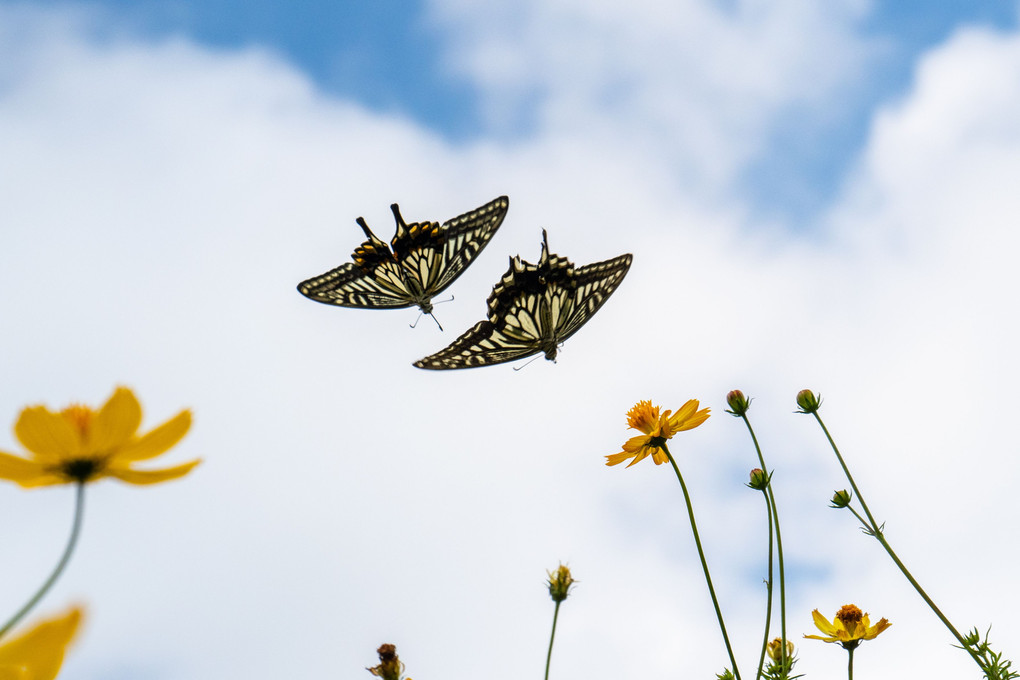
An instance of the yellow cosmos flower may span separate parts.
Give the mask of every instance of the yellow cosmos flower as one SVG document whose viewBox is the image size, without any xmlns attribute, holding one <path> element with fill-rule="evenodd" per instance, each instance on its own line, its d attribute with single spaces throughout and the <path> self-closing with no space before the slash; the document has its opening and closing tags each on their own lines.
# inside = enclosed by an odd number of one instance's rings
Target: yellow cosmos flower
<svg viewBox="0 0 1020 680">
<path fill-rule="evenodd" d="M 73 607 L 60 616 L 44 620 L 28 631 L 6 642 L 0 643 L 0 680 L 52 680 L 57 677 L 67 648 L 73 639 L 79 626 L 83 613 L 81 607 Z"/>
<path fill-rule="evenodd" d="M 187 433 L 191 423 L 191 413 L 185 409 L 158 427 L 142 435 L 137 434 L 142 418 L 141 406 L 130 389 L 120 386 L 98 411 L 83 405 L 72 405 L 58 412 L 51 411 L 45 406 L 26 407 L 21 413 L 14 427 L 16 437 L 29 453 L 24 457 L 0 451 L 0 478 L 16 482 L 23 487 L 32 487 L 89 482 L 104 477 L 112 477 L 131 484 L 151 484 L 178 478 L 186 474 L 201 461 L 197 460 L 173 467 L 153 470 L 134 469 L 133 464 L 157 457 L 172 448 Z"/>
<path fill-rule="evenodd" d="M 870 625 L 869 615 L 861 611 L 856 605 L 848 604 L 840 608 L 831 624 L 817 609 L 812 612 L 814 623 L 825 636 L 811 635 L 804 635 L 805 638 L 816 639 L 831 643 L 840 643 L 845 649 L 854 649 L 861 641 L 873 639 L 893 624 L 883 617 L 874 626 Z"/>
<path fill-rule="evenodd" d="M 695 428 L 704 422 L 710 416 L 710 408 L 698 410 L 699 400 L 688 400 L 673 416 L 671 409 L 660 413 L 659 407 L 652 405 L 651 400 L 640 401 L 627 412 L 628 426 L 645 434 L 633 437 L 624 444 L 622 452 L 606 456 L 608 466 L 616 465 L 630 458 L 634 459 L 627 467 L 631 466 L 651 455 L 653 460 L 657 465 L 667 462 L 668 458 L 663 449 L 665 442 L 678 432 Z"/>
</svg>

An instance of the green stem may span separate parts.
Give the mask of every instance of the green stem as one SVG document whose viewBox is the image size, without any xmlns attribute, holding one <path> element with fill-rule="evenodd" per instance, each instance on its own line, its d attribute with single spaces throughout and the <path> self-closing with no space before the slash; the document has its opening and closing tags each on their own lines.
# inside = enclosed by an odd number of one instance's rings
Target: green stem
<svg viewBox="0 0 1020 680">
<path fill-rule="evenodd" d="M 849 659 L 848 662 L 848 680 L 853 680 L 853 659 L 854 647 L 850 647 L 848 650 Z"/>
<path fill-rule="evenodd" d="M 893 550 L 885 538 L 882 529 L 874 518 L 863 498 L 849 470 L 834 441 L 817 412 L 814 412 L 814 416 L 825 434 L 853 490 L 856 497 L 867 517 L 867 522 L 853 507 L 847 506 L 859 521 L 865 525 L 867 532 L 876 538 L 903 574 L 921 597 L 978 665 L 983 668 L 980 659 L 966 644 L 963 637 L 928 595 L 912 575 Z"/>
<path fill-rule="evenodd" d="M 765 501 L 768 520 L 768 575 L 766 583 L 767 587 L 767 606 L 763 640 L 757 672 L 756 679 L 760 679 L 764 665 L 764 661 L 769 639 L 770 625 L 772 613 L 773 595 L 773 522 L 772 509 L 769 502 L 767 494 L 763 493 L 763 497 Z"/>
<path fill-rule="evenodd" d="M 547 656 L 545 674 L 545 680 L 548 680 L 554 639 L 555 636 L 558 613 L 561 602 L 557 601 L 555 605 L 551 636 Z"/>
<path fill-rule="evenodd" d="M 771 476 L 765 463 L 761 449 L 753 429 L 745 413 L 740 416 L 747 427 L 756 450 L 763 473 L 769 477 L 767 492 L 771 513 L 775 523 L 777 556 L 779 569 L 780 598 L 781 636 L 781 667 L 786 669 L 787 653 L 786 599 L 785 592 L 785 570 L 781 532 L 774 492 L 771 483 Z"/>
<path fill-rule="evenodd" d="M 727 651 L 731 662 L 736 680 L 740 680 L 740 675 L 727 633 L 718 600 L 712 582 L 709 570 L 695 520 L 692 504 L 689 493 L 681 473 L 665 442 L 661 444 L 662 449 L 666 454 L 677 476 L 683 492 L 696 545 L 704 572 L 707 584 Z"/>
<path fill-rule="evenodd" d="M 0 630 L 0 640 L 31 611 L 46 594 L 57 580 L 68 563 L 76 545 L 82 525 L 84 502 L 84 482 L 79 482 L 76 487 L 75 515 L 69 540 L 59 561 L 51 574 L 33 596 L 28 600 L 24 606 L 14 614 Z"/>
</svg>

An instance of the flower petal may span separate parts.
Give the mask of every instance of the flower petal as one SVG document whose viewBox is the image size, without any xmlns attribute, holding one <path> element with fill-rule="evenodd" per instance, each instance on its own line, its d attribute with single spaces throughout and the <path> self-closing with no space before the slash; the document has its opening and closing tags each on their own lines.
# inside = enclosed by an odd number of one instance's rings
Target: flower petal
<svg viewBox="0 0 1020 680">
<path fill-rule="evenodd" d="M 24 486 L 34 485 L 30 483 L 43 478 L 55 477 L 47 469 L 45 465 L 0 451 L 0 478 L 16 482 Z"/>
<path fill-rule="evenodd" d="M 605 456 L 607 460 L 606 465 L 611 466 L 616 465 L 623 462 L 629 458 L 633 457 L 635 455 L 632 453 L 624 452 Z"/>
<path fill-rule="evenodd" d="M 56 462 L 79 453 L 81 445 L 80 437 L 68 421 L 59 414 L 52 412 L 44 406 L 37 406 L 23 409 L 14 427 L 15 434 L 21 444 L 41 462 Z"/>
<path fill-rule="evenodd" d="M 125 387 L 118 387 L 113 394 L 95 415 L 89 431 L 89 440 L 87 444 L 90 452 L 104 452 L 116 449 L 130 441 L 139 428 L 142 418 L 141 406 L 132 391 Z"/>
<path fill-rule="evenodd" d="M 111 467 L 105 470 L 105 475 L 118 479 L 127 483 L 138 485 L 145 485 L 158 483 L 175 479 L 182 477 L 188 473 L 201 462 L 201 458 L 190 462 L 169 468 L 153 470 L 137 470 L 126 467 Z"/>
<path fill-rule="evenodd" d="M 710 415 L 710 408 L 698 410 L 699 404 L 699 400 L 691 399 L 686 402 L 672 417 L 670 423 L 672 429 L 676 432 L 692 429 L 703 423 Z"/>
<path fill-rule="evenodd" d="M 841 629 L 829 621 L 820 613 L 818 609 L 812 611 L 813 621 L 817 628 L 826 635 L 832 637 L 836 637 Z"/>
<path fill-rule="evenodd" d="M 151 459 L 164 453 L 177 444 L 189 430 L 192 420 L 190 411 L 184 410 L 166 422 L 137 439 L 125 445 L 115 452 L 114 461 L 130 462 Z"/>
<path fill-rule="evenodd" d="M 38 624 L 34 628 L 7 642 L 0 644 L 0 665 L 20 666 L 29 669 L 32 680 L 52 680 L 56 678 L 63 660 L 65 651 L 75 635 L 83 614 L 82 608 L 74 607 L 61 616 L 45 620 Z"/>
</svg>

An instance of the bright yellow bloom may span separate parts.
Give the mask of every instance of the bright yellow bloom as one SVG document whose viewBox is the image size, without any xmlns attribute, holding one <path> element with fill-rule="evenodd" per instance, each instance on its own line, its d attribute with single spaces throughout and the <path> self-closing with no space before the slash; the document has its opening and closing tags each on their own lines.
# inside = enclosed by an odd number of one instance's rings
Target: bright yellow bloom
<svg viewBox="0 0 1020 680">
<path fill-rule="evenodd" d="M 831 624 L 817 609 L 812 612 L 814 623 L 825 636 L 811 635 L 804 635 L 805 638 L 816 639 L 831 643 L 837 642 L 847 649 L 854 649 L 861 641 L 873 639 L 893 624 L 883 617 L 874 626 L 870 625 L 869 615 L 861 611 L 856 605 L 848 604 L 840 608 Z"/>
<path fill-rule="evenodd" d="M 14 427 L 15 434 L 29 454 L 23 457 L 0 451 L 0 478 L 13 481 L 24 487 L 34 487 L 93 481 L 103 477 L 112 477 L 131 484 L 150 484 L 178 478 L 186 474 L 201 461 L 197 460 L 173 467 L 153 470 L 140 470 L 132 467 L 136 462 L 152 459 L 169 450 L 187 433 L 191 423 L 191 412 L 185 409 L 158 427 L 142 435 L 137 433 L 142 419 L 141 406 L 130 389 L 120 386 L 98 411 L 83 405 L 72 405 L 56 413 L 43 406 L 26 407 L 21 413 Z"/>
<path fill-rule="evenodd" d="M 81 620 L 83 612 L 80 607 L 73 607 L 60 616 L 44 620 L 28 631 L 6 642 L 0 642 L 0 680 L 52 680 L 57 677 L 67 648 L 75 635 Z"/>
<path fill-rule="evenodd" d="M 633 437 L 624 444 L 622 452 L 606 456 L 608 466 L 616 465 L 630 458 L 634 459 L 627 467 L 631 466 L 651 455 L 657 465 L 667 462 L 668 458 L 663 450 L 666 440 L 670 439 L 678 432 L 695 428 L 705 421 L 710 415 L 710 408 L 698 410 L 699 401 L 693 399 L 687 401 L 676 414 L 671 416 L 672 410 L 667 410 L 660 414 L 660 409 L 647 400 L 639 402 L 627 412 L 628 426 L 645 434 Z"/>
</svg>

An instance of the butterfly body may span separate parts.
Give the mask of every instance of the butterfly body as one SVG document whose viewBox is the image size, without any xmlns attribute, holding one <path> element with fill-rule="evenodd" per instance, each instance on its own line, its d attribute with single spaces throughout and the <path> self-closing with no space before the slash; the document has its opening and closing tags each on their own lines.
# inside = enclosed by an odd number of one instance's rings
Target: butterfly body
<svg viewBox="0 0 1020 680">
<path fill-rule="evenodd" d="M 541 353 L 549 360 L 555 361 L 560 345 L 589 320 L 615 290 L 629 269 L 632 259 L 630 254 L 577 268 L 565 258 L 549 253 L 546 234 L 543 230 L 543 252 L 538 264 L 527 263 L 518 257 L 511 258 L 509 268 L 487 299 L 488 317 L 468 330 L 446 348 L 415 363 L 418 368 L 437 370 L 478 367 L 506 362 Z"/>
<path fill-rule="evenodd" d="M 353 260 L 319 276 L 304 281 L 298 285 L 299 292 L 315 301 L 339 306 L 371 309 L 417 307 L 425 314 L 431 314 L 433 309 L 432 299 L 452 284 L 487 244 L 501 224 L 508 209 L 508 200 L 505 196 L 444 223 L 428 222 L 405 223 L 396 204 L 390 206 L 398 225 L 390 245 L 378 238 L 360 216 L 357 220 L 367 238 L 352 254 Z"/>
</svg>

